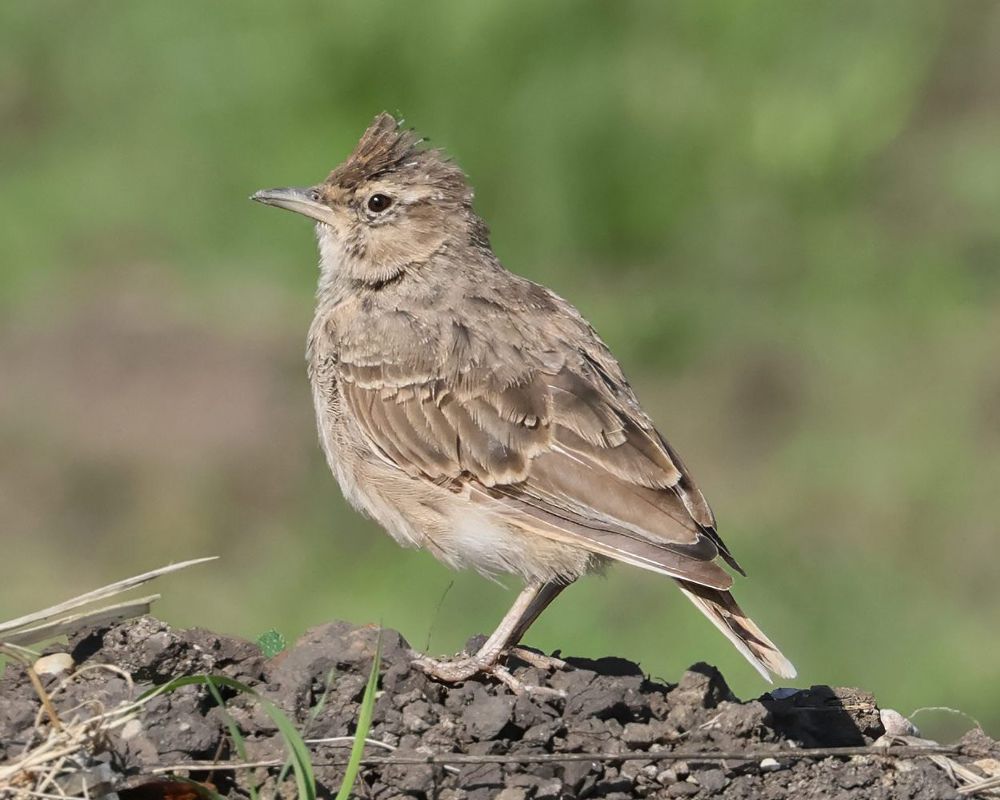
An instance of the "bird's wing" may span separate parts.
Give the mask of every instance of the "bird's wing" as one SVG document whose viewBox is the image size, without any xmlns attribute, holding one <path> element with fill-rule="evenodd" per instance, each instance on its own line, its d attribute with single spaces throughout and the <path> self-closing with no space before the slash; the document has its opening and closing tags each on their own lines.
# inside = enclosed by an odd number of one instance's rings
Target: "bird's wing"
<svg viewBox="0 0 1000 800">
<path fill-rule="evenodd" d="M 675 453 L 643 414 L 616 363 L 603 346 L 589 353 L 581 350 L 511 370 L 509 359 L 501 371 L 478 365 L 439 375 L 365 361 L 363 365 L 340 360 L 341 392 L 372 450 L 413 478 L 450 486 L 523 528 L 582 549 L 719 590 L 729 589 L 733 578 L 714 561 L 719 555 L 739 569 L 716 533 L 712 513 Z"/>
</svg>

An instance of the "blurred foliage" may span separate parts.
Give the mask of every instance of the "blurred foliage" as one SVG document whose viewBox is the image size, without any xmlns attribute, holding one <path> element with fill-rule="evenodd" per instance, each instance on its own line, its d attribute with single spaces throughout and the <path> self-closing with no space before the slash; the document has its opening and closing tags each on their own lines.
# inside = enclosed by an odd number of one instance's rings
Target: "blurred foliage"
<svg viewBox="0 0 1000 800">
<path fill-rule="evenodd" d="M 466 635 L 490 629 L 511 597 L 473 575 L 453 576 L 425 555 L 405 552 L 345 507 L 317 451 L 301 359 L 317 260 L 308 224 L 246 202 L 257 187 L 314 182 L 343 157 L 377 111 L 397 111 L 465 166 L 504 263 L 573 299 L 615 349 L 653 415 L 693 468 L 719 515 L 722 532 L 751 575 L 737 593 L 800 668 L 801 682 L 862 685 L 905 713 L 921 705 L 954 705 L 1000 731 L 1000 591 L 996 579 L 1000 462 L 1000 6 L 990 2 L 508 2 L 58 2 L 0 5 L 0 388 L 0 531 L 5 547 L 2 617 L 164 562 L 216 552 L 226 557 L 211 573 L 177 576 L 160 610 L 174 622 L 253 633 L 272 626 L 291 636 L 332 616 L 397 626 L 419 647 L 455 651 Z M 569 653 L 629 655 L 666 678 L 698 658 L 718 662 L 743 695 L 764 688 L 735 652 L 663 580 L 623 568 L 570 589 L 534 627 L 529 642 Z M 931 733 L 948 726 L 920 718 Z"/>
</svg>

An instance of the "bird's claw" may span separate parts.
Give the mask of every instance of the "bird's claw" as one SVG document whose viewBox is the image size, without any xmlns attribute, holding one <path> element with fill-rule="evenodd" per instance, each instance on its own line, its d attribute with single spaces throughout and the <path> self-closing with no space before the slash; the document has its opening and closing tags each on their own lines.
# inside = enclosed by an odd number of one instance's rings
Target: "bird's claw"
<svg viewBox="0 0 1000 800">
<path fill-rule="evenodd" d="M 542 670 L 551 671 L 559 671 L 567 668 L 568 664 L 563 659 L 519 646 L 508 649 L 507 654 L 513 656 L 529 665 Z"/>
<path fill-rule="evenodd" d="M 527 694 L 537 696 L 549 696 L 563 698 L 567 695 L 563 690 L 527 684 L 513 675 L 511 671 L 496 658 L 491 658 L 477 654 L 452 660 L 439 660 L 422 655 L 415 658 L 412 664 L 430 677 L 446 683 L 455 683 L 464 681 L 481 674 L 492 676 L 502 683 L 516 695 Z M 512 648 L 508 652 L 530 665 L 543 669 L 558 669 L 567 665 L 562 660 L 548 657 L 522 648 Z"/>
</svg>

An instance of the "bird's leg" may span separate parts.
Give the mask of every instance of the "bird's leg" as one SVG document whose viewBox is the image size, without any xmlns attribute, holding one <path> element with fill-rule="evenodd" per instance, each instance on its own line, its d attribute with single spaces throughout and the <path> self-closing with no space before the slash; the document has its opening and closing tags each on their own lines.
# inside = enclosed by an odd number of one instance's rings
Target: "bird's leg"
<svg viewBox="0 0 1000 800">
<path fill-rule="evenodd" d="M 528 664 L 541 669 L 562 669 L 566 667 L 566 662 L 553 656 L 549 656 L 518 646 L 528 629 L 542 612 L 568 584 L 563 582 L 553 582 L 543 584 L 533 600 L 520 618 L 508 641 L 506 651 Z"/>
<path fill-rule="evenodd" d="M 514 678 L 506 668 L 499 664 L 500 657 L 515 646 L 533 622 L 567 584 L 560 582 L 548 582 L 543 584 L 529 584 L 518 596 L 493 633 L 475 654 L 455 660 L 437 660 L 423 655 L 416 659 L 413 664 L 432 677 L 445 682 L 460 682 L 480 673 L 492 674 L 517 693 L 528 689 Z M 547 657 L 518 648 L 515 652 L 518 657 L 533 665 L 548 667 L 564 665 L 557 659 L 549 661 Z"/>
</svg>

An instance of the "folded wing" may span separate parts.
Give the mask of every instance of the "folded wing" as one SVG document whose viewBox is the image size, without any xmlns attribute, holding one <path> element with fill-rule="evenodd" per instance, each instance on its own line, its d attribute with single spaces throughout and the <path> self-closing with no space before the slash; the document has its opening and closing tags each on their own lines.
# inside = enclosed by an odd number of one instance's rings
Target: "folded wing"
<svg viewBox="0 0 1000 800">
<path fill-rule="evenodd" d="M 516 374 L 497 374 L 474 367 L 449 375 L 401 373 L 391 366 L 341 362 L 341 390 L 372 449 L 413 478 L 468 491 L 470 498 L 525 530 L 599 554 L 715 590 L 728 590 L 733 578 L 715 561 L 720 554 L 733 568 L 740 569 L 717 534 L 712 513 L 681 462 L 639 408 L 627 384 L 602 367 L 599 354 L 580 353 L 559 363 L 527 365 Z"/>
</svg>

